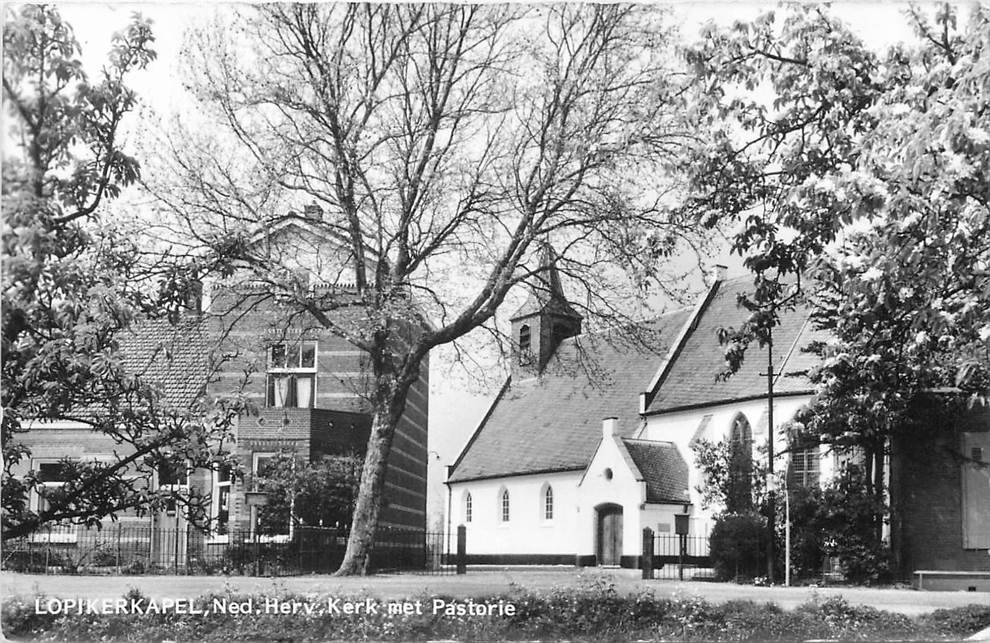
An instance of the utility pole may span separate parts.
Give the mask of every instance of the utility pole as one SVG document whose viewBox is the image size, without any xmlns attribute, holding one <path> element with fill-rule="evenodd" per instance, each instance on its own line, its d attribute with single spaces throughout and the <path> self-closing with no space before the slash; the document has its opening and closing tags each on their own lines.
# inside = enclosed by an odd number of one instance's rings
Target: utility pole
<svg viewBox="0 0 990 643">
<path fill-rule="evenodd" d="M 773 389 L 774 381 L 773 346 L 772 328 L 768 332 L 767 350 L 768 358 L 767 374 L 768 422 L 768 471 L 767 478 L 768 518 L 767 577 L 770 584 L 774 584 L 774 563 L 775 549 L 774 545 L 775 527 L 775 489 L 774 466 L 774 394 Z"/>
</svg>

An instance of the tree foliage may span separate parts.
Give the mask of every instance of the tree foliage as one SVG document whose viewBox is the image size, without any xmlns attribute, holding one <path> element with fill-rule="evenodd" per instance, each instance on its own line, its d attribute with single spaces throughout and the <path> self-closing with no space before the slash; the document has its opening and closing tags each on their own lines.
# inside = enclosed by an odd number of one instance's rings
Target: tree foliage
<svg viewBox="0 0 990 643">
<path fill-rule="evenodd" d="M 754 312 L 744 327 L 724 333 L 729 368 L 737 367 L 751 341 L 768 342 L 780 307 L 809 304 L 816 327 L 828 331 L 829 339 L 813 346 L 823 363 L 810 374 L 818 389 L 815 404 L 800 418 L 825 442 L 842 449 L 859 448 L 868 461 L 867 490 L 877 499 L 884 493 L 884 459 L 891 433 L 903 425 L 910 405 L 926 388 L 953 387 L 985 400 L 990 359 L 990 229 L 990 113 L 987 90 L 990 74 L 986 62 L 990 20 L 986 7 L 975 7 L 963 25 L 952 6 L 907 11 L 917 39 L 882 52 L 872 51 L 824 6 L 791 7 L 782 19 L 774 11 L 725 31 L 709 30 L 688 55 L 699 81 L 695 113 L 696 123 L 710 133 L 711 142 L 685 157 L 682 169 L 693 189 L 682 209 L 706 225 L 735 225 L 733 244 L 755 276 L 753 292 L 740 302 Z M 881 522 L 875 521 L 874 538 L 879 542 Z"/>
<path fill-rule="evenodd" d="M 524 282 L 539 287 L 539 244 L 550 240 L 559 255 L 557 266 L 580 290 L 576 299 L 592 310 L 619 317 L 604 279 L 615 256 L 642 274 L 693 234 L 662 208 L 661 166 L 687 138 L 672 108 L 676 77 L 668 70 L 663 28 L 656 12 L 639 6 L 599 6 L 337 5 L 263 5 L 196 33 L 187 51 L 194 89 L 217 137 L 197 138 L 188 122 L 180 140 L 171 139 L 167 176 L 179 178 L 173 186 L 150 185 L 191 247 L 206 248 L 210 257 L 224 257 L 278 301 L 368 353 L 371 374 L 368 398 L 373 424 L 343 573 L 365 572 L 379 510 L 385 466 L 407 396 L 431 348 L 457 342 L 479 327 L 499 337 L 495 316 L 511 289 Z M 325 217 L 307 221 L 331 247 L 315 260 L 328 268 L 316 276 L 327 288 L 312 288 L 306 271 L 295 270 L 272 252 L 272 244 L 249 242 L 258 231 L 272 230 L 286 219 L 284 212 L 301 203 L 322 205 Z M 329 253 L 347 260 L 334 269 Z"/>
<path fill-rule="evenodd" d="M 791 490 L 791 512 L 792 562 L 799 576 L 814 578 L 820 573 L 823 557 L 830 556 L 837 560 L 847 580 L 857 583 L 872 583 L 889 579 L 891 557 L 888 544 L 872 539 L 873 525 L 887 516 L 887 508 L 883 501 L 863 492 L 869 481 L 864 478 L 867 474 L 864 468 L 849 463 L 838 472 L 837 476 L 822 487 L 802 487 Z"/>
<path fill-rule="evenodd" d="M 751 511 L 754 507 L 761 508 L 766 505 L 766 479 L 768 471 L 765 460 L 766 451 L 765 447 L 758 447 L 758 453 L 762 453 L 763 457 L 751 458 L 746 462 L 741 449 L 752 449 L 752 445 L 747 443 L 740 444 L 725 440 L 715 442 L 702 439 L 692 443 L 691 448 L 694 453 L 695 465 L 701 473 L 702 480 L 697 490 L 701 496 L 703 509 L 715 507 L 720 512 L 739 514 Z"/>
<path fill-rule="evenodd" d="M 316 462 L 307 462 L 291 453 L 281 453 L 267 461 L 265 468 L 257 473 L 255 482 L 259 491 L 268 493 L 268 503 L 258 510 L 258 529 L 261 534 L 284 534 L 290 523 L 297 526 L 348 527 L 352 518 L 361 470 L 361 459 L 355 456 L 325 456 Z"/>
<path fill-rule="evenodd" d="M 3 299 L 2 303 L 3 413 L 3 538 L 23 535 L 46 524 L 62 521 L 92 524 L 125 510 L 155 510 L 169 499 L 151 486 L 155 469 L 169 461 L 209 466 L 217 456 L 207 435 L 220 439 L 229 425 L 230 414 L 218 408 L 171 408 L 158 383 L 128 368 L 119 348 L 123 331 L 140 323 L 159 303 L 156 277 L 164 267 L 143 264 L 137 244 L 101 216 L 107 203 L 139 178 L 139 161 L 123 152 L 120 135 L 125 118 L 136 106 L 136 97 L 123 81 L 155 58 L 149 23 L 137 17 L 117 35 L 99 77 L 91 80 L 83 70 L 72 29 L 52 6 L 26 5 L 7 11 L 4 33 L 3 101 L 13 143 L 3 159 Z M 111 440 L 114 454 L 99 462 L 64 460 L 54 477 L 65 482 L 57 488 L 40 485 L 39 471 L 28 471 L 26 440 L 39 423 L 72 420 Z M 184 496 L 179 501 L 201 518 L 202 497 Z M 26 500 L 32 491 L 46 497 L 43 510 L 31 511 Z"/>
</svg>

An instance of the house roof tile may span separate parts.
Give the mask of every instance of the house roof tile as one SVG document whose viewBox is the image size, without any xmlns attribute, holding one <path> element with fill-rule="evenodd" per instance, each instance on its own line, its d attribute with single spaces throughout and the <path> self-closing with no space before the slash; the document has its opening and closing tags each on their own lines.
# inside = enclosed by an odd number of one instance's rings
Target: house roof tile
<svg viewBox="0 0 990 643">
<path fill-rule="evenodd" d="M 207 323 L 199 317 L 187 317 L 174 324 L 165 319 L 144 320 L 124 332 L 120 339 L 120 348 L 125 372 L 140 377 L 160 390 L 164 402 L 179 410 L 188 409 L 204 394 L 209 377 L 211 344 L 209 339 Z"/>
</svg>

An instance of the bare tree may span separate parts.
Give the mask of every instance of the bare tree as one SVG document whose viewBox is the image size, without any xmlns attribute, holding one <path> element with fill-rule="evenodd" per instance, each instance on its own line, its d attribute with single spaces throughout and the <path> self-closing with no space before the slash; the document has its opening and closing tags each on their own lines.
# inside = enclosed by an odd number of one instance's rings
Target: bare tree
<svg viewBox="0 0 990 643">
<path fill-rule="evenodd" d="M 188 49 L 194 91 L 202 102 L 201 126 L 217 115 L 224 132 L 205 137 L 191 120 L 165 143 L 171 154 L 162 183 L 149 186 L 181 228 L 181 236 L 266 285 L 266 291 L 369 354 L 373 421 L 347 553 L 338 574 L 365 573 L 377 523 L 387 457 L 408 394 L 430 349 L 456 341 L 479 327 L 494 332 L 494 316 L 512 287 L 523 282 L 539 284 L 538 247 L 546 240 L 556 247 L 559 268 L 581 292 L 584 309 L 619 317 L 605 284 L 617 264 L 642 276 L 694 233 L 665 214 L 662 169 L 668 154 L 688 138 L 677 125 L 676 93 L 660 14 L 654 9 L 619 5 L 520 7 L 455 5 L 263 5 L 193 34 Z M 287 204 L 318 203 L 330 215 L 315 222 L 347 262 L 347 271 L 319 277 L 338 287 L 313 289 L 265 243 L 247 243 L 248 237 L 277 223 Z"/>
</svg>

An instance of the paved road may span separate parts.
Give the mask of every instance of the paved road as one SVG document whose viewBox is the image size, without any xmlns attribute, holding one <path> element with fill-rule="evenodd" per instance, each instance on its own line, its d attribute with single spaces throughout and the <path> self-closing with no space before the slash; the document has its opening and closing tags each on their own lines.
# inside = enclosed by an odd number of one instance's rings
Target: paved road
<svg viewBox="0 0 990 643">
<path fill-rule="evenodd" d="M 851 603 L 912 615 L 975 603 L 990 604 L 990 592 L 935 592 L 897 589 L 848 588 L 842 587 L 812 588 L 758 587 L 718 583 L 663 581 L 642 581 L 635 570 L 575 570 L 569 566 L 558 569 L 478 571 L 472 569 L 464 576 L 385 575 L 361 578 L 337 578 L 326 576 L 311 576 L 275 578 L 182 576 L 73 576 L 0 573 L 0 596 L 33 595 L 40 592 L 52 597 L 117 598 L 134 586 L 147 596 L 155 598 L 192 598 L 209 592 L 226 591 L 227 587 L 236 592 L 276 595 L 287 591 L 307 594 L 365 596 L 384 599 L 444 595 L 464 597 L 510 592 L 513 586 L 536 590 L 557 587 L 579 587 L 601 579 L 614 583 L 618 591 L 630 593 L 650 589 L 658 596 L 694 595 L 716 602 L 739 599 L 776 603 L 786 609 L 791 609 L 815 597 L 843 596 Z"/>
</svg>

